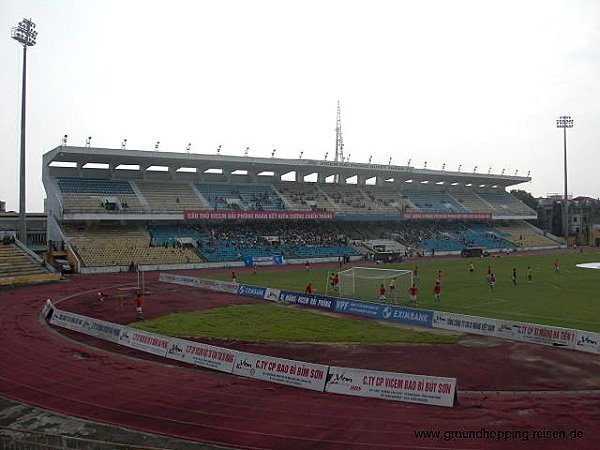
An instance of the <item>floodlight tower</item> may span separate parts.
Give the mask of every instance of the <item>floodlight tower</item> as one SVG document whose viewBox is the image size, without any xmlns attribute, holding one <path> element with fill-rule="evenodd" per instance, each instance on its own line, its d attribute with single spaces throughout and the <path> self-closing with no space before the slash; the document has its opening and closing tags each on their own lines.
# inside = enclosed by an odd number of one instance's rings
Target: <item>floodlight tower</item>
<svg viewBox="0 0 600 450">
<path fill-rule="evenodd" d="M 37 32 L 35 29 L 36 25 L 29 19 L 24 18 L 17 26 L 12 28 L 11 33 L 11 37 L 23 45 L 22 87 L 21 112 L 20 173 L 19 206 L 19 238 L 24 245 L 27 245 L 26 206 L 26 165 L 25 151 L 26 145 L 26 76 L 27 47 L 36 45 Z"/>
<path fill-rule="evenodd" d="M 337 109 L 336 132 L 336 137 L 335 156 L 334 161 L 339 162 L 337 161 L 344 162 L 343 150 L 343 146 L 344 148 L 342 133 L 341 122 L 340 104 L 338 100 L 337 105 Z"/>
<path fill-rule="evenodd" d="M 573 119 L 569 116 L 561 116 L 556 120 L 557 128 L 563 128 L 564 144 L 564 189 L 563 212 L 563 223 L 565 243 L 568 248 L 568 236 L 569 232 L 568 230 L 569 226 L 568 215 L 568 205 L 567 182 L 567 141 L 566 128 L 573 128 Z"/>
</svg>

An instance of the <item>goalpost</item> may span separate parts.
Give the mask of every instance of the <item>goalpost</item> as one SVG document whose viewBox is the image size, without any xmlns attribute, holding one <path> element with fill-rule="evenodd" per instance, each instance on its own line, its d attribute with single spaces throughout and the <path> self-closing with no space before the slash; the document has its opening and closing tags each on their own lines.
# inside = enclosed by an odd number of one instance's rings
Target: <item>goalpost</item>
<svg viewBox="0 0 600 450">
<path fill-rule="evenodd" d="M 408 290 L 413 281 L 413 275 L 411 270 L 382 269 L 378 268 L 356 267 L 338 272 L 339 282 L 339 295 L 342 296 L 375 301 L 379 301 L 379 291 L 382 283 L 386 291 L 386 301 L 389 303 L 404 300 L 408 300 Z M 395 286 L 395 288 L 390 288 L 390 286 Z"/>
</svg>

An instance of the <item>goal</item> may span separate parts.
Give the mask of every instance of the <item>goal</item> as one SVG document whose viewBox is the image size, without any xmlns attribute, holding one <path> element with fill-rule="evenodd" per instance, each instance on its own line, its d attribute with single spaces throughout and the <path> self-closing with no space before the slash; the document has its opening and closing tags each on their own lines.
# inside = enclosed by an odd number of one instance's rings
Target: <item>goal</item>
<svg viewBox="0 0 600 450">
<path fill-rule="evenodd" d="M 342 296 L 375 301 L 379 301 L 379 291 L 382 284 L 385 288 L 387 302 L 397 302 L 401 300 L 408 300 L 408 290 L 412 283 L 412 271 L 408 270 L 382 269 L 378 268 L 356 267 L 338 272 L 339 282 L 339 295 Z M 395 289 L 390 289 L 391 284 L 395 286 Z"/>
</svg>

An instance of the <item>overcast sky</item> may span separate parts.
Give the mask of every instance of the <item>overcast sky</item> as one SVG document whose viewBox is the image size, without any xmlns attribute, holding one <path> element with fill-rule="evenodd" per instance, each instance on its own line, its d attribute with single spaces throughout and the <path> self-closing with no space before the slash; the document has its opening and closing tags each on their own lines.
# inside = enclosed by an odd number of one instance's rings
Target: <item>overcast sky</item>
<svg viewBox="0 0 600 450">
<path fill-rule="evenodd" d="M 68 133 L 70 145 L 83 145 L 90 135 L 93 146 L 118 148 L 123 138 L 128 138 L 128 149 L 152 149 L 159 139 L 161 151 L 184 152 L 189 141 L 193 152 L 214 154 L 219 144 L 223 154 L 240 155 L 249 146 L 251 156 L 269 156 L 274 148 L 278 157 L 320 159 L 335 152 L 336 103 L 341 102 L 345 154 L 354 162 L 388 163 L 405 165 L 410 157 L 415 167 L 456 169 L 501 172 L 525 174 L 531 170 L 532 182 L 517 186 L 539 196 L 563 192 L 563 138 L 555 119 L 570 114 L 576 123 L 568 132 L 569 194 L 600 197 L 600 0 L 405 1 L 251 0 L 244 1 L 0 0 L 0 114 L 0 146 L 2 153 L 0 196 L 10 210 L 18 210 L 18 184 L 22 47 L 10 37 L 10 30 L 24 17 L 32 17 L 39 33 L 37 45 L 28 51 L 27 154 L 27 210 L 42 212 L 44 193 L 41 177 L 42 155 L 59 144 L 62 136 Z"/>
</svg>

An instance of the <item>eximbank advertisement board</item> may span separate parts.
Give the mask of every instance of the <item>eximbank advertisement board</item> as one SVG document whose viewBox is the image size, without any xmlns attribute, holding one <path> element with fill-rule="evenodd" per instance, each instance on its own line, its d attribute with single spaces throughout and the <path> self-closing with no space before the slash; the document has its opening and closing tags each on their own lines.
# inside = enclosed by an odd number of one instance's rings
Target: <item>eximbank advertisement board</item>
<svg viewBox="0 0 600 450">
<path fill-rule="evenodd" d="M 420 375 L 369 370 L 330 366 L 328 379 L 325 388 L 326 392 L 364 397 L 371 397 L 399 401 L 449 407 L 453 407 L 456 391 L 456 378 L 435 377 Z"/>
<path fill-rule="evenodd" d="M 425 310 L 417 308 L 406 307 L 387 305 L 348 299 L 336 299 L 334 311 L 342 313 L 346 313 L 363 316 L 375 319 L 401 323 L 404 324 L 425 327 L 431 327 L 433 319 L 433 311 Z"/>
</svg>

